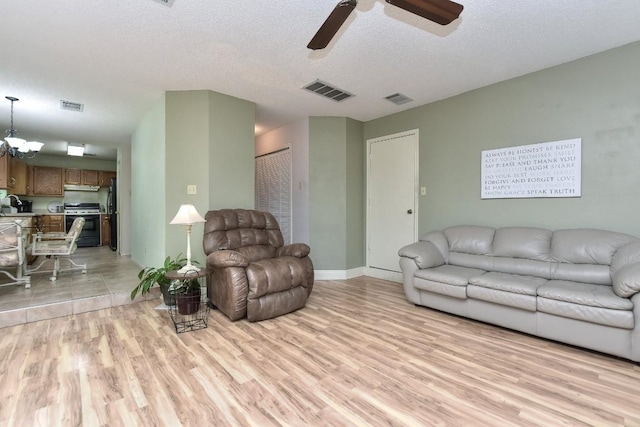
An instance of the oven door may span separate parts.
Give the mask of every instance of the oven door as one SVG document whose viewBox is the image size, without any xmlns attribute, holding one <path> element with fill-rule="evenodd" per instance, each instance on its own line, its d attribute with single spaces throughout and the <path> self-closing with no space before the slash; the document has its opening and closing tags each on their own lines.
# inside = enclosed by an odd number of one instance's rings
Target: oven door
<svg viewBox="0 0 640 427">
<path fill-rule="evenodd" d="M 85 218 L 85 223 L 81 233 L 77 240 L 77 247 L 95 247 L 100 246 L 100 214 L 86 214 L 84 215 L 65 215 L 65 229 L 67 233 L 69 231 L 73 222 L 76 218 L 81 216 Z"/>
</svg>

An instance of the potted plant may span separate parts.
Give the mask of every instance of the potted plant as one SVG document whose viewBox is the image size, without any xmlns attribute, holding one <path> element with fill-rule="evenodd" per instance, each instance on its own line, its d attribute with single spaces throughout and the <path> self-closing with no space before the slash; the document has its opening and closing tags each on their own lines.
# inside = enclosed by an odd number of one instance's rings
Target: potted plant
<svg viewBox="0 0 640 427">
<path fill-rule="evenodd" d="M 169 288 L 169 293 L 174 295 L 178 309 L 178 313 L 182 315 L 189 315 L 198 312 L 200 305 L 201 296 L 200 281 L 196 278 L 187 278 L 179 280 L 174 280 Z"/>
<path fill-rule="evenodd" d="M 139 283 L 131 292 L 131 299 L 133 300 L 139 291 L 143 295 L 149 292 L 152 286 L 157 283 L 160 287 L 165 305 L 170 306 L 175 305 L 175 297 L 169 290 L 171 283 L 165 276 L 166 273 L 180 268 L 185 265 L 187 259 L 182 257 L 181 253 L 173 260 L 169 255 L 165 260 L 163 266 L 158 268 L 154 267 L 146 267 L 138 273 Z"/>
</svg>

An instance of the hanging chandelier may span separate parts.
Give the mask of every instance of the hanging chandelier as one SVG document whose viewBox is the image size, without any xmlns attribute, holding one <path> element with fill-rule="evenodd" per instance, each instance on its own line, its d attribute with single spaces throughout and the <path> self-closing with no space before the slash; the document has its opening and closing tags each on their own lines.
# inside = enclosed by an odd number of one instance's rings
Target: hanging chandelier
<svg viewBox="0 0 640 427">
<path fill-rule="evenodd" d="M 0 157 L 1 157 L 8 153 L 11 157 L 16 157 L 20 159 L 25 158 L 34 158 L 43 146 L 43 143 L 35 141 L 27 141 L 16 136 L 18 132 L 14 127 L 13 120 L 13 106 L 14 102 L 19 100 L 18 98 L 7 96 L 5 98 L 11 102 L 11 116 L 10 129 L 6 131 L 7 135 L 0 146 Z"/>
</svg>

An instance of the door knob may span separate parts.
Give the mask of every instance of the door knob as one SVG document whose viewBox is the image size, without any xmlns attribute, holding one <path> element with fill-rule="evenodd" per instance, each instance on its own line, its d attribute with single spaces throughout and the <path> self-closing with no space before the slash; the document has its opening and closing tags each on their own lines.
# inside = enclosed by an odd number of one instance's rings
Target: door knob
<svg viewBox="0 0 640 427">
<path fill-rule="evenodd" d="M 412 209 L 408 209 L 410 210 L 407 210 L 407 214 L 412 214 L 413 213 Z"/>
</svg>

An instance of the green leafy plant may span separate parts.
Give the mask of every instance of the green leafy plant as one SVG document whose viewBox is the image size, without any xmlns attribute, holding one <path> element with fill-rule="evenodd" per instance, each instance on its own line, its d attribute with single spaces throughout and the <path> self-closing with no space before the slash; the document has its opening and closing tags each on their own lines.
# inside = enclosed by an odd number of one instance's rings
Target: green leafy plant
<svg viewBox="0 0 640 427">
<path fill-rule="evenodd" d="M 173 294 L 182 294 L 182 293 L 186 294 L 191 293 L 195 291 L 200 291 L 200 283 L 198 279 L 186 279 L 184 280 L 173 280 L 169 288 L 169 292 Z"/>
<path fill-rule="evenodd" d="M 171 284 L 170 280 L 166 279 L 165 274 L 170 271 L 177 270 L 186 264 L 186 258 L 182 257 L 181 253 L 173 260 L 169 255 L 165 260 L 163 266 L 158 268 L 154 267 L 147 267 L 141 270 L 138 274 L 139 283 L 131 292 L 131 299 L 133 300 L 139 292 L 143 295 L 146 295 L 156 282 L 161 288 L 164 284 L 167 288 Z"/>
</svg>

